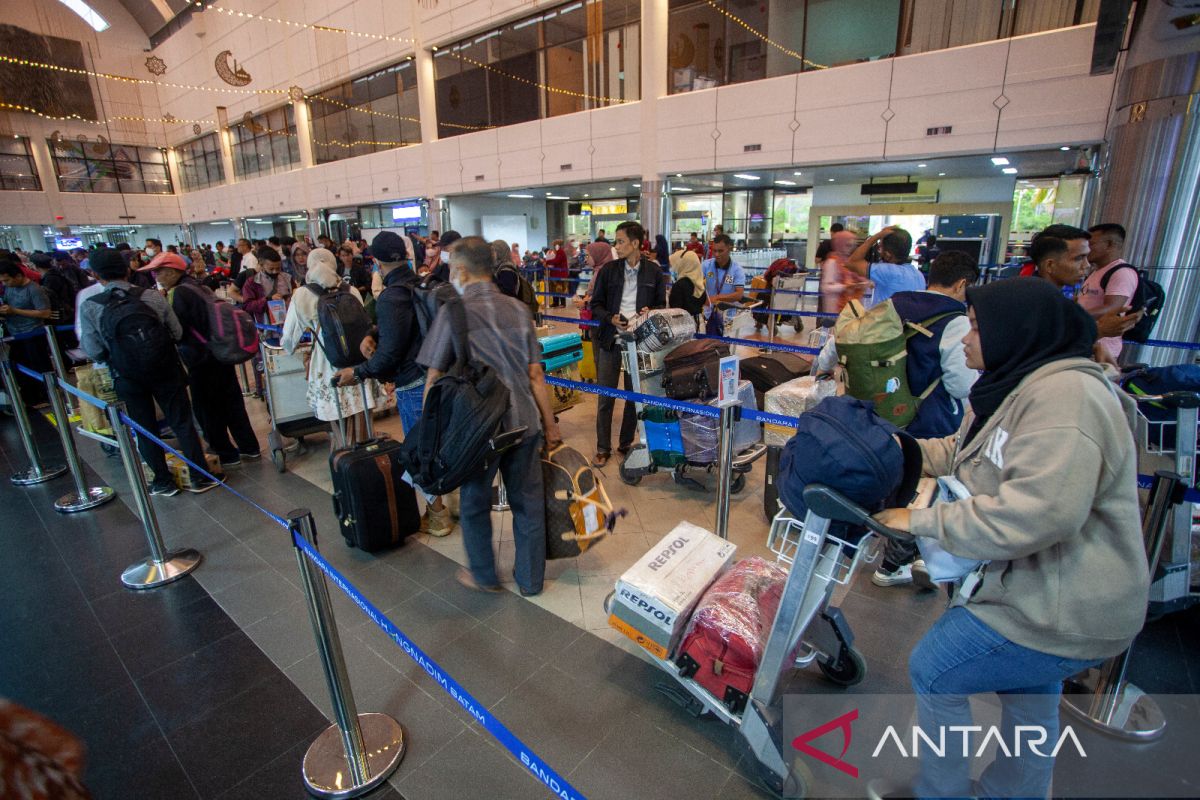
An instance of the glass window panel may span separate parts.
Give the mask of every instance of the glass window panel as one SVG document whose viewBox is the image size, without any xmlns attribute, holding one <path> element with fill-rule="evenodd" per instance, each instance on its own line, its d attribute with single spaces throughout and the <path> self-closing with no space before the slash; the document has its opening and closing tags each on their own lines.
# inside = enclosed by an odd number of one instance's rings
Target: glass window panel
<svg viewBox="0 0 1200 800">
<path fill-rule="evenodd" d="M 808 0 L 807 25 L 804 54 L 806 59 L 819 65 L 832 66 L 870 60 L 893 55 L 895 51 L 900 12 L 900 0 Z"/>
<path fill-rule="evenodd" d="M 110 177 L 100 177 L 93 179 L 91 191 L 98 193 L 119 193 L 120 189 L 118 179 Z"/>
<path fill-rule="evenodd" d="M 556 13 L 552 11 L 544 15 L 542 24 L 546 46 L 552 46 L 583 38 L 588 34 L 588 23 L 583 0 L 578 0 L 560 8 Z"/>
<path fill-rule="evenodd" d="M 672 11 L 669 18 L 668 87 L 672 93 L 685 92 L 718 85 L 724 82 L 724 61 L 725 19 L 718 11 L 705 3 L 699 3 L 680 7 Z"/>
<path fill-rule="evenodd" d="M 123 179 L 119 181 L 120 191 L 124 193 L 148 193 L 147 186 L 143 181 L 137 180 L 127 180 Z"/>
</svg>

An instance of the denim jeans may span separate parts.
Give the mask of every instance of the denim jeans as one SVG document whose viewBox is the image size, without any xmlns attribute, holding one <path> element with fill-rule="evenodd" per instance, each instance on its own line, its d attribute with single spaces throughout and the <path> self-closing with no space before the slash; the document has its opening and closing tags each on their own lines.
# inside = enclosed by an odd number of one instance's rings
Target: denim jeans
<svg viewBox="0 0 1200 800">
<path fill-rule="evenodd" d="M 515 549 L 514 576 L 519 587 L 529 592 L 539 592 L 543 586 L 546 557 L 545 514 L 541 461 L 543 436 L 539 433 L 525 439 L 522 443 L 508 450 L 482 474 L 464 483 L 460 491 L 460 522 L 470 570 L 476 582 L 486 587 L 500 584 L 495 567 L 491 520 L 492 486 L 498 469 L 502 474 L 508 501 L 513 513 L 513 534 Z"/>
<path fill-rule="evenodd" d="M 1010 641 L 978 619 L 964 607 L 955 606 L 940 617 L 913 650 L 909 662 L 910 678 L 917 697 L 918 724 L 934 743 L 939 741 L 939 730 L 972 724 L 969 695 L 990 692 L 998 693 L 1002 708 L 1000 734 L 1011 749 L 1017 740 L 1015 726 L 1040 726 L 1046 730 L 1046 741 L 1037 748 L 1045 757 L 1029 752 L 1030 734 L 1022 734 L 1021 757 L 1006 757 L 1001 750 L 974 786 L 970 777 L 970 759 L 963 756 L 961 733 L 947 733 L 944 757 L 933 756 L 923 747 L 915 797 L 1043 798 L 1047 795 L 1055 763 L 1049 755 L 1059 739 L 1058 709 L 1062 680 L 1100 662 L 1065 658 L 1029 649 Z M 982 734 L 976 733 L 967 752 L 974 754 L 982 741 Z"/>
</svg>

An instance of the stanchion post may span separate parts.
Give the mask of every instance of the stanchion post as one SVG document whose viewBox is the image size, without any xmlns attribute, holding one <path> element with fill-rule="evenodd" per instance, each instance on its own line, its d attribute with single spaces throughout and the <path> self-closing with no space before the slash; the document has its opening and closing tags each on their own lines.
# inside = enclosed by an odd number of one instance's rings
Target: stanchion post
<svg viewBox="0 0 1200 800">
<path fill-rule="evenodd" d="M 53 372 L 46 372 L 43 376 L 47 394 L 51 404 L 65 459 L 74 479 L 75 491 L 64 495 L 55 501 L 54 508 L 61 513 L 75 513 L 97 507 L 115 498 L 114 490 L 107 486 L 88 487 L 85 481 L 82 464 L 74 442 L 68 410 L 63 399 L 63 394 L 58 385 L 59 377 Z"/>
<path fill-rule="evenodd" d="M 1132 646 L 1123 653 L 1082 674 L 1065 682 L 1061 706 L 1073 717 L 1096 729 L 1119 738 L 1140 741 L 1156 740 L 1166 731 L 1166 717 L 1154 699 L 1126 680 Z M 1151 577 L 1156 572 L 1172 507 L 1181 502 L 1184 485 L 1178 474 L 1159 470 L 1155 475 L 1143 523 L 1144 541 Z"/>
<path fill-rule="evenodd" d="M 242 388 L 242 397 L 248 397 L 252 396 L 256 393 L 251 386 L 247 370 L 246 362 L 244 361 L 239 363 L 239 369 L 240 381 Z"/>
<path fill-rule="evenodd" d="M 492 511 L 501 513 L 511 510 L 507 500 L 507 494 L 502 475 L 499 474 L 499 480 L 495 495 L 496 501 L 492 506 Z"/>
<path fill-rule="evenodd" d="M 320 734 L 307 750 L 303 760 L 303 778 L 308 792 L 322 798 L 353 798 L 367 793 L 384 781 L 398 766 L 406 751 L 406 743 L 401 725 L 389 716 L 379 713 L 358 714 L 355 704 L 324 575 L 296 543 L 294 537 L 298 536 L 316 550 L 317 544 L 315 523 L 309 509 L 296 509 L 289 514 L 289 537 L 294 547 L 312 625 L 330 694 L 335 723 Z"/>
<path fill-rule="evenodd" d="M 121 417 L 125 410 L 124 403 L 110 403 L 106 411 L 122 458 L 123 465 L 134 495 L 139 516 L 142 522 L 151 554 L 148 558 L 130 565 L 122 572 L 122 584 L 131 589 L 149 589 L 170 583 L 184 577 L 196 568 L 202 559 L 200 552 L 190 548 L 172 552 L 166 551 L 153 507 L 151 503 L 140 459 L 129 431 Z"/>
<path fill-rule="evenodd" d="M 728 539 L 728 522 L 732 480 L 734 433 L 734 426 L 740 406 L 734 402 L 720 407 L 718 454 L 718 486 L 715 531 L 717 535 L 724 539 Z"/>
<path fill-rule="evenodd" d="M 63 381 L 67 383 L 67 372 L 62 352 L 58 341 L 56 327 L 52 325 L 46 325 L 43 329 L 45 333 L 55 374 Z M 77 411 L 72 397 L 68 396 L 64 398 L 66 409 L 69 415 L 74 415 Z"/>
<path fill-rule="evenodd" d="M 30 422 L 9 357 L 9 350 L 6 344 L 0 343 L 0 374 L 2 374 L 4 386 L 12 405 L 21 441 L 31 465 L 27 469 L 14 473 L 11 477 L 11 482 L 16 485 L 31 485 L 46 482 L 67 472 L 67 466 L 59 464 L 42 465 L 40 454 L 34 441 Z"/>
</svg>

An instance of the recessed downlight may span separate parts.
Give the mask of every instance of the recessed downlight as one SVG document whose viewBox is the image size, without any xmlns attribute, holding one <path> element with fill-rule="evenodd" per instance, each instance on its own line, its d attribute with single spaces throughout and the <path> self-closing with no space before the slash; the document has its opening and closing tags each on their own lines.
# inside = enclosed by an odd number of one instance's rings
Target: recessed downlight
<svg viewBox="0 0 1200 800">
<path fill-rule="evenodd" d="M 1001 156 L 996 156 L 991 158 L 992 163 L 997 166 L 1005 166 L 1011 164 L 1008 158 Z"/>
<path fill-rule="evenodd" d="M 1013 175 L 1018 173 L 1018 169 L 1014 167 L 1006 167 L 1001 171 L 1005 174 Z"/>
</svg>

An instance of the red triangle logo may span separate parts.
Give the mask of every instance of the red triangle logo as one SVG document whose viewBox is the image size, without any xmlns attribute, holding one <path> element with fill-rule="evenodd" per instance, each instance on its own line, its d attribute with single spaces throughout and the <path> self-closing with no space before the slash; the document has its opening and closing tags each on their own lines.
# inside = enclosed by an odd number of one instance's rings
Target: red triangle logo
<svg viewBox="0 0 1200 800">
<path fill-rule="evenodd" d="M 857 708 L 804 733 L 794 739 L 791 745 L 797 750 L 854 778 L 860 777 L 858 768 L 842 760 L 851 743 L 852 737 L 851 723 L 860 716 Z M 808 743 L 817 739 L 834 730 L 842 730 L 843 744 L 840 755 L 835 757 L 824 751 L 816 749 Z"/>
</svg>

